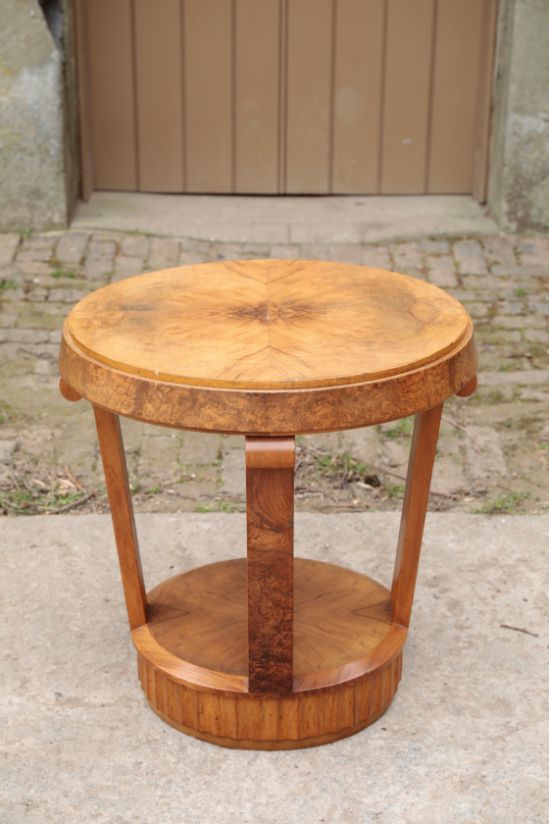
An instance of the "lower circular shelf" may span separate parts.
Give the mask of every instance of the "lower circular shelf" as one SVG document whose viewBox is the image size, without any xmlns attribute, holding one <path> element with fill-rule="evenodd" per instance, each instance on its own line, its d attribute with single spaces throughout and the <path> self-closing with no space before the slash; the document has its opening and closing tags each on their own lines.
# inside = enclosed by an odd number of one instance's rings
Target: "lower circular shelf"
<svg viewBox="0 0 549 824">
<path fill-rule="evenodd" d="M 324 744 L 355 733 L 377 719 L 389 706 L 399 684 L 406 628 L 392 622 L 389 590 L 366 576 L 325 562 L 301 559 L 294 560 L 294 675 L 292 692 L 286 695 L 248 693 L 247 571 L 246 558 L 203 566 L 165 581 L 149 593 L 149 622 L 131 632 L 138 655 L 139 678 L 151 707 L 162 719 L 184 732 L 223 746 L 257 749 L 290 749 Z"/>
</svg>

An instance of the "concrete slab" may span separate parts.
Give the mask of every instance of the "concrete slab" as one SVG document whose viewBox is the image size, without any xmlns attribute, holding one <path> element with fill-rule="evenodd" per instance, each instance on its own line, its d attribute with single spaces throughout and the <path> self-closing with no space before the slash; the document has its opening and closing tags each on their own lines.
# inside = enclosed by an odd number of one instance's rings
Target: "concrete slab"
<svg viewBox="0 0 549 824">
<path fill-rule="evenodd" d="M 129 231 L 224 242 L 303 243 L 331 242 L 336 243 L 365 243 L 426 236 L 449 236 L 497 234 L 499 230 L 493 220 L 486 216 L 484 209 L 469 196 L 321 197 L 212 196 L 208 195 L 170 195 L 112 192 L 95 192 L 87 203 L 79 203 L 71 228 Z"/>
<path fill-rule="evenodd" d="M 370 822 L 535 824 L 546 821 L 548 788 L 544 743 L 548 740 L 546 672 L 546 581 L 549 516 L 486 517 L 435 513 L 429 517 L 412 629 L 405 655 L 403 679 L 392 708 L 377 724 L 351 738 L 317 749 L 275 753 L 226 750 L 186 737 L 161 722 L 146 706 L 136 679 L 135 660 L 127 633 L 109 518 L 101 515 L 13 518 L 0 521 L 1 555 L 4 572 L 2 634 L 5 673 L 1 703 L 3 721 L 2 820 L 11 824 L 87 824 L 144 824 L 153 821 L 182 824 L 282 824 L 366 824 Z M 138 516 L 147 579 L 151 583 L 197 564 L 242 554 L 245 533 L 243 515 L 147 515 Z M 337 561 L 385 580 L 390 576 L 397 525 L 396 513 L 328 515 L 304 514 L 297 518 L 297 548 L 300 555 Z M 531 634 L 504 628 L 503 624 L 528 630 Z"/>
</svg>

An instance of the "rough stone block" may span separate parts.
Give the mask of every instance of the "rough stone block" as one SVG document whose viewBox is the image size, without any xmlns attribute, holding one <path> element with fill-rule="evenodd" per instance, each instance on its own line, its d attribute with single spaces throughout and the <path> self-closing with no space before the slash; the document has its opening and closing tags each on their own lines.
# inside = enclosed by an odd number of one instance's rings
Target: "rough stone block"
<svg viewBox="0 0 549 824">
<path fill-rule="evenodd" d="M 443 256 L 428 256 L 426 260 L 428 275 L 428 280 L 439 287 L 447 288 L 457 286 L 457 283 L 454 260 L 449 256 L 445 255 Z"/>
<path fill-rule="evenodd" d="M 222 492 L 227 495 L 238 498 L 243 498 L 245 495 L 246 483 L 245 460 L 244 446 L 240 449 L 232 449 L 224 450 L 222 470 Z"/>
<path fill-rule="evenodd" d="M 391 245 L 390 249 L 396 270 L 406 274 L 410 270 L 421 271 L 423 266 L 423 256 L 419 244 L 410 242 Z"/>
<path fill-rule="evenodd" d="M 499 433 L 491 426 L 477 426 L 469 424 L 467 428 L 467 435 L 465 443 L 465 450 L 467 466 L 467 472 L 473 481 L 483 482 L 489 480 L 493 482 L 496 476 L 502 478 L 506 477 L 507 469 Z"/>
<path fill-rule="evenodd" d="M 223 447 L 222 436 L 215 433 L 204 433 L 185 431 L 182 434 L 182 446 L 180 456 L 181 463 L 198 465 L 205 464 L 214 464 L 221 456 Z M 242 450 L 243 446 L 242 439 L 239 439 L 238 447 Z"/>
<path fill-rule="evenodd" d="M 347 452 L 355 459 L 369 466 L 375 465 L 379 461 L 382 449 L 382 442 L 378 431 L 376 427 L 365 428 L 345 431 L 340 433 L 339 449 L 343 452 Z"/>
<path fill-rule="evenodd" d="M 515 251 L 515 241 L 513 237 L 499 236 L 488 236 L 482 240 L 486 255 L 486 257 L 491 264 L 499 264 L 502 269 L 508 268 L 512 270 L 516 269 L 517 261 Z"/>
<path fill-rule="evenodd" d="M 147 257 L 149 250 L 150 240 L 147 236 L 141 235 L 125 235 L 122 240 L 121 245 L 121 251 L 122 255 L 143 259 Z"/>
<path fill-rule="evenodd" d="M 438 240 L 425 240 L 419 241 L 419 248 L 423 251 L 430 254 L 447 254 L 450 250 L 450 245 L 448 241 L 443 239 Z"/>
<path fill-rule="evenodd" d="M 179 261 L 179 256 L 180 246 L 179 241 L 169 238 L 157 238 L 151 240 L 148 262 L 148 266 L 152 269 L 159 269 L 177 265 Z"/>
<path fill-rule="evenodd" d="M 15 254 L 20 242 L 20 238 L 18 234 L 10 233 L 0 234 L 0 266 L 7 266 L 11 264 L 15 256 Z"/>
<path fill-rule="evenodd" d="M 438 493 L 444 496 L 449 496 L 451 497 L 468 489 L 468 485 L 463 466 L 458 456 L 442 455 L 436 458 L 434 466 L 431 488 L 434 494 Z"/>
<path fill-rule="evenodd" d="M 0 463 L 4 463 L 8 464 L 11 463 L 12 458 L 15 451 L 17 447 L 17 442 L 14 438 L 9 440 L 0 440 Z"/>
<path fill-rule="evenodd" d="M 55 251 L 55 256 L 62 264 L 79 264 L 83 259 L 89 240 L 89 234 L 80 232 L 68 232 L 61 236 Z"/>
<path fill-rule="evenodd" d="M 122 279 L 131 276 L 141 274 L 144 270 L 144 262 L 142 258 L 134 257 L 130 257 L 123 255 L 119 255 L 115 258 L 114 265 L 114 275 L 112 279 L 113 281 Z"/>
<path fill-rule="evenodd" d="M 270 249 L 268 256 L 274 259 L 295 259 L 301 257 L 300 248 L 297 244 L 274 244 Z"/>
<path fill-rule="evenodd" d="M 476 240 L 463 240 L 455 243 L 453 247 L 453 251 L 460 273 L 472 275 L 482 275 L 487 273 L 488 269 L 481 244 Z"/>
<path fill-rule="evenodd" d="M 390 269 L 392 266 L 392 262 L 387 248 L 383 246 L 364 246 L 362 249 L 361 258 L 361 262 L 365 265 L 375 268 Z"/>
</svg>

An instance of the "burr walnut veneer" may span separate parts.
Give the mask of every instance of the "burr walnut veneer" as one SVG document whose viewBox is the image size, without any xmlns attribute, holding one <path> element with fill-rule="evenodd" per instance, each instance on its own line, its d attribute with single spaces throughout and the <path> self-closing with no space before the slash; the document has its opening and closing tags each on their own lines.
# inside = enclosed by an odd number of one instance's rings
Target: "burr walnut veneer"
<svg viewBox="0 0 549 824">
<path fill-rule="evenodd" d="M 60 357 L 61 391 L 68 400 L 89 399 L 94 408 L 132 638 L 137 651 L 139 678 L 152 708 L 171 725 L 196 736 L 226 746 L 277 749 L 325 743 L 356 732 L 378 718 L 389 706 L 400 680 L 403 647 L 409 624 L 433 463 L 443 402 L 452 394 L 469 395 L 475 388 L 476 362 L 471 321 L 461 304 L 436 287 L 404 275 L 358 266 L 315 261 L 258 260 L 221 262 L 164 270 L 113 283 L 87 296 L 73 309 L 65 323 Z M 145 591 L 118 416 L 122 415 L 169 427 L 246 435 L 247 558 L 197 567 Z M 293 499 L 295 435 L 366 426 L 414 414 L 415 423 L 392 586 L 388 589 L 364 575 L 329 564 L 293 557 Z"/>
</svg>

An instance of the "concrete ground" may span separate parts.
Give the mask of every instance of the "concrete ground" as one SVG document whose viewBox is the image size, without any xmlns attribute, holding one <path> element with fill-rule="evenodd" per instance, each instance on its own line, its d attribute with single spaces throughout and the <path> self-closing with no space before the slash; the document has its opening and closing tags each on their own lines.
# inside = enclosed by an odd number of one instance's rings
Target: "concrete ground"
<svg viewBox="0 0 549 824">
<path fill-rule="evenodd" d="M 0 512 L 15 514 L 55 512 L 76 506 L 85 511 L 107 511 L 91 413 L 86 403 L 69 404 L 58 394 L 56 365 L 62 321 L 76 300 L 105 283 L 145 271 L 194 262 L 239 257 L 305 257 L 349 261 L 402 271 L 436 284 L 462 300 L 475 321 L 480 360 L 479 390 L 471 400 L 453 399 L 446 405 L 433 483 L 433 507 L 439 510 L 478 512 L 538 512 L 548 510 L 549 428 L 546 411 L 549 400 L 549 238 L 537 235 L 502 235 L 478 205 L 466 197 L 400 198 L 278 198 L 176 197 L 103 193 L 94 195 L 80 210 L 69 232 L 0 235 Z M 165 430 L 132 422 L 123 422 L 136 507 L 139 511 L 240 510 L 244 504 L 243 439 Z M 410 420 L 381 427 L 300 439 L 296 495 L 299 509 L 324 511 L 397 509 L 401 505 L 411 425 Z"/>
<path fill-rule="evenodd" d="M 329 196 L 303 197 L 180 195 L 145 194 L 122 192 L 95 192 L 87 203 L 80 203 L 73 221 L 74 230 L 111 230 L 232 243 L 255 241 L 270 244 L 333 243 L 371 243 L 429 236 L 455 237 L 497 233 L 497 226 L 480 205 L 468 196 Z"/>
<path fill-rule="evenodd" d="M 1 820 L 9 824 L 143 824 L 156 821 L 166 824 L 283 824 L 384 824 L 546 824 L 548 801 L 547 581 L 549 516 L 493 516 L 436 513 L 429 516 L 410 637 L 405 651 L 403 678 L 392 707 L 375 725 L 348 739 L 311 750 L 272 753 L 227 750 L 192 739 L 163 724 L 146 706 L 136 678 L 135 658 L 128 635 L 109 519 L 103 515 L 0 519 L 3 589 L 1 629 L 4 669 L 1 691 L 2 737 Z M 145 575 L 150 584 L 197 564 L 243 554 L 244 518 L 238 514 L 139 515 Z M 397 527 L 397 513 L 328 514 L 299 514 L 296 527 L 297 554 L 340 562 L 385 581 L 390 578 Z"/>
<path fill-rule="evenodd" d="M 173 198 L 166 196 L 94 195 L 67 232 L 3 234 L 0 244 L 0 512 L 14 517 L 0 519 L 0 562 L 5 566 L 1 631 L 6 674 L 0 694 L 3 721 L 2 820 L 10 824 L 139 824 L 143 822 L 353 824 L 396 821 L 423 824 L 545 822 L 549 792 L 542 744 L 547 737 L 547 692 L 542 667 L 546 653 L 548 514 L 538 514 L 549 508 L 547 477 L 549 454 L 549 238 L 503 234 L 469 198 Z M 89 405 L 68 403 L 58 395 L 56 363 L 62 320 L 76 300 L 103 284 L 144 271 L 207 260 L 262 256 L 343 260 L 403 271 L 434 283 L 462 300 L 474 318 L 480 357 L 480 388 L 472 400 L 454 399 L 446 405 L 433 485 L 432 510 L 427 527 L 423 564 L 400 690 L 389 712 L 375 725 L 350 739 L 321 748 L 285 753 L 231 752 L 185 737 L 160 722 L 146 707 L 136 679 L 134 656 L 127 633 L 109 517 L 105 496 Z M 148 584 L 200 563 L 243 554 L 245 538 L 242 514 L 244 489 L 242 438 L 171 431 L 124 421 L 130 472 Z M 298 554 L 344 563 L 390 581 L 398 517 L 401 504 L 411 420 L 380 427 L 299 439 L 296 487 Z"/>
</svg>

